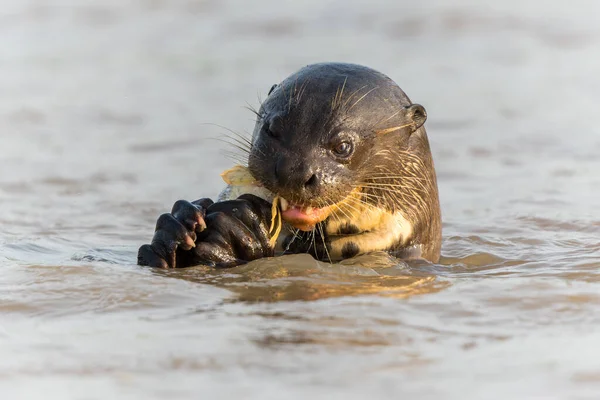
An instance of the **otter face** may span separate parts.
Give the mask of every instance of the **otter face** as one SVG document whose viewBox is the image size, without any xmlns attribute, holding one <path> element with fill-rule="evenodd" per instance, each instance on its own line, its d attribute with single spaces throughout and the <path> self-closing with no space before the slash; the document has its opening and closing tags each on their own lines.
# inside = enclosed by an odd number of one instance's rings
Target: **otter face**
<svg viewBox="0 0 600 400">
<path fill-rule="evenodd" d="M 379 91 L 382 79 L 388 87 L 391 81 L 383 75 L 372 75 L 369 69 L 358 70 L 360 76 L 356 76 L 356 69 L 352 69 L 353 76 L 327 66 L 308 66 L 272 88 L 267 99 L 261 106 L 254 131 L 248 165 L 253 176 L 272 192 L 282 197 L 282 216 L 291 225 L 302 230 L 312 230 L 315 225 L 328 217 L 337 205 L 343 202 L 359 189 L 360 185 L 369 174 L 369 164 L 376 162 L 377 155 L 387 141 L 381 139 L 381 121 L 386 118 L 390 121 L 382 127 L 399 127 L 391 130 L 406 137 L 424 122 L 424 109 L 420 106 L 404 106 L 397 97 L 389 101 L 389 87 Z M 403 126 L 398 126 L 398 117 L 407 123 Z M 406 126 L 414 129 L 399 129 Z"/>
<path fill-rule="evenodd" d="M 253 137 L 252 150 L 249 159 L 249 168 L 252 173 L 267 189 L 283 197 L 284 218 L 294 226 L 301 229 L 310 230 L 330 213 L 329 206 L 339 203 L 349 196 L 360 180 L 358 172 L 371 155 L 372 145 L 372 136 L 355 124 L 350 124 L 331 113 L 318 111 L 331 106 L 315 99 L 300 107 L 296 105 L 289 108 L 283 90 L 274 91 L 262 106 Z"/>
<path fill-rule="evenodd" d="M 369 138 L 364 136 L 362 131 L 340 124 L 334 124 L 330 121 L 323 120 L 315 113 L 311 115 L 299 115 L 293 111 L 288 113 L 272 108 L 265 112 L 257 125 L 257 132 L 253 145 L 253 155 L 250 169 L 258 174 L 262 182 L 267 188 L 295 204 L 306 206 L 318 207 L 328 203 L 337 203 L 349 195 L 356 183 L 356 170 L 368 158 L 370 147 Z"/>
</svg>

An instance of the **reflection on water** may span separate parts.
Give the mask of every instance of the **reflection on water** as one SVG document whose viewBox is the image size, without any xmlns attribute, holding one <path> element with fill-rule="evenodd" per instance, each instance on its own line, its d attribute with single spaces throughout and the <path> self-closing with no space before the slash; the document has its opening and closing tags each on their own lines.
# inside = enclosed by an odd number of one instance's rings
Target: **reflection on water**
<svg viewBox="0 0 600 400">
<path fill-rule="evenodd" d="M 3 0 L 0 15 L 0 221 L 0 397 L 8 399 L 321 398 L 513 399 L 596 399 L 600 390 L 600 313 L 600 206 L 597 193 L 600 182 L 600 113 L 599 2 L 594 0 L 553 1 L 522 0 L 338 1 L 256 1 L 250 9 L 244 0 L 33 1 Z M 392 76 L 428 113 L 427 127 L 438 174 L 444 226 L 441 263 L 404 263 L 377 252 L 330 266 L 299 255 L 256 261 L 230 270 L 195 268 L 173 271 L 151 270 L 134 265 L 137 247 L 150 239 L 156 218 L 178 200 L 216 195 L 223 186 L 218 174 L 232 165 L 218 139 L 229 129 L 243 134 L 253 128 L 252 114 L 244 106 L 255 107 L 272 85 L 303 65 L 320 61 L 347 61 L 367 64 Z"/>
<path fill-rule="evenodd" d="M 157 273 L 194 282 L 209 284 L 229 289 L 236 294 L 235 299 L 239 301 L 252 302 L 264 302 L 306 300 L 317 300 L 332 297 L 376 294 L 380 296 L 402 298 L 412 295 L 429 293 L 441 290 L 447 283 L 439 282 L 433 274 L 416 274 L 403 262 L 395 259 L 385 253 L 375 253 L 361 256 L 335 264 L 324 263 L 313 259 L 310 255 L 291 255 L 254 261 L 246 265 L 231 269 L 217 270 L 206 267 L 198 267 L 180 270 L 158 271 Z"/>
</svg>

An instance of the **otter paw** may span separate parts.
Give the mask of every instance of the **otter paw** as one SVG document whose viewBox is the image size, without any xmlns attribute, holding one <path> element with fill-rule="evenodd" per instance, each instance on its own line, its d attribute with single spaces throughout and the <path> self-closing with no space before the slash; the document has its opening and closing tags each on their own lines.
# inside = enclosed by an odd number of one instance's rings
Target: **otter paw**
<svg viewBox="0 0 600 400">
<path fill-rule="evenodd" d="M 163 268 L 173 268 L 177 267 L 177 253 L 178 249 L 189 250 L 196 246 L 197 235 L 206 229 L 206 224 L 204 217 L 206 213 L 206 209 L 213 203 L 211 199 L 201 199 L 193 202 L 189 202 L 182 200 L 177 201 L 173 207 L 171 213 L 167 213 L 160 216 L 157 221 L 154 236 L 151 244 L 141 246 L 138 252 L 138 256 L 137 260 L 139 265 Z"/>
<path fill-rule="evenodd" d="M 257 196 L 245 194 L 235 200 L 231 200 L 215 203 L 207 208 L 205 217 L 206 227 L 198 236 L 195 247 L 190 251 L 177 250 L 178 266 L 188 266 L 202 264 L 222 268 L 233 267 L 259 258 L 274 256 L 274 250 L 270 243 L 269 227 L 271 219 L 271 204 Z"/>
</svg>

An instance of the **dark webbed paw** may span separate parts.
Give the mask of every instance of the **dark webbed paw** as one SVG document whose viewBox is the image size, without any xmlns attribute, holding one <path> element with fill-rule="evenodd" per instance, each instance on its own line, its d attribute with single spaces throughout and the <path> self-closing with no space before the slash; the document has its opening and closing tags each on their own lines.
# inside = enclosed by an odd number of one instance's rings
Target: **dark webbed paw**
<svg viewBox="0 0 600 400">
<path fill-rule="evenodd" d="M 273 256 L 273 249 L 269 243 L 269 228 L 271 217 L 271 204 L 261 198 L 251 195 L 242 195 L 238 199 L 215 203 L 207 199 L 202 203 L 194 202 L 194 206 L 203 212 L 202 219 L 198 219 L 199 214 L 189 207 L 187 202 L 177 202 L 171 214 L 166 214 L 160 217 L 152 244 L 141 246 L 138 256 L 138 264 L 166 268 L 184 267 L 201 264 L 209 265 L 221 268 L 230 267 L 264 257 Z"/>
<path fill-rule="evenodd" d="M 141 246 L 138 252 L 138 264 L 154 267 L 167 268 L 173 268 L 177 267 L 176 253 L 178 249 L 189 250 L 193 248 L 198 234 L 206 229 L 205 217 L 207 208 L 213 203 L 211 199 L 201 199 L 193 202 L 189 202 L 182 200 L 177 201 L 174 205 L 171 212 L 163 214 L 158 218 L 153 239 L 151 244 Z"/>
</svg>

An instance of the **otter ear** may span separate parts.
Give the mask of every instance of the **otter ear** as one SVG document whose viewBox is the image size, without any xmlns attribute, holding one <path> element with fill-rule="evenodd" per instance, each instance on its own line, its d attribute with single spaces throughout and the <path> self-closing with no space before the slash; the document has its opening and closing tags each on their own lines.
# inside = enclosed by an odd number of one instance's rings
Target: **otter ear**
<svg viewBox="0 0 600 400">
<path fill-rule="evenodd" d="M 276 84 L 274 84 L 270 89 L 268 93 L 269 96 L 275 89 L 278 85 Z"/>
<path fill-rule="evenodd" d="M 412 104 L 412 105 L 405 107 L 406 116 L 407 120 L 412 122 L 414 131 L 420 128 L 425 122 L 427 118 L 427 114 L 425 108 L 418 104 Z"/>
</svg>

